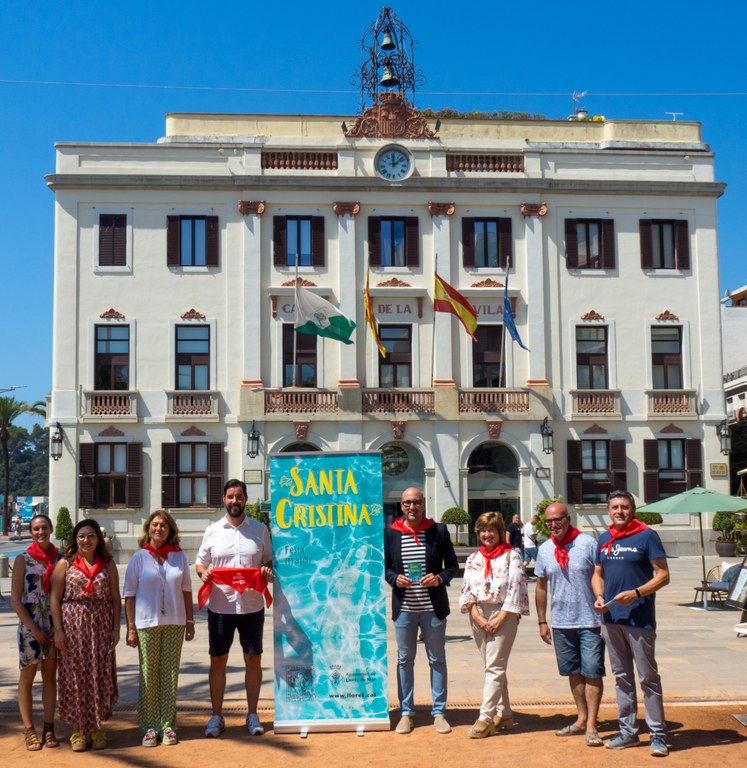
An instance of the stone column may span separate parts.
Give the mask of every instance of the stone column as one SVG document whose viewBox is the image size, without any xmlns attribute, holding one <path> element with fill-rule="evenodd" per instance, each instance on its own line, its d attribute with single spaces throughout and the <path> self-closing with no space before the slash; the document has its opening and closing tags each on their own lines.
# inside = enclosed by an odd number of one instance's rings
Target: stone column
<svg viewBox="0 0 747 768">
<path fill-rule="evenodd" d="M 261 324 L 263 301 L 268 300 L 262 295 L 261 276 L 261 217 L 265 210 L 265 201 L 247 201 L 241 200 L 238 204 L 238 210 L 244 217 L 245 226 L 243 244 L 243 292 L 244 296 L 243 349 L 243 367 L 242 388 L 251 388 L 264 387 L 261 375 L 261 358 L 260 354 Z"/>
<path fill-rule="evenodd" d="M 333 202 L 332 207 L 334 212 L 338 217 L 338 262 L 339 310 L 347 317 L 356 322 L 358 317 L 357 308 L 363 299 L 362 290 L 364 278 L 359 281 L 356 260 L 356 234 L 355 217 L 360 213 L 360 202 Z M 339 388 L 359 388 L 360 384 L 357 375 L 357 361 L 361 355 L 350 351 L 354 348 L 338 343 L 339 349 Z M 361 330 L 360 325 L 356 329 L 356 339 L 365 339 L 365 328 Z"/>
<path fill-rule="evenodd" d="M 527 301 L 528 310 L 527 317 L 527 336 L 521 338 L 530 350 L 529 357 L 529 375 L 526 386 L 549 386 L 547 379 L 547 369 L 545 291 L 546 272 L 544 262 L 543 235 L 542 219 L 548 211 L 546 203 L 521 203 L 520 210 L 525 222 Z"/>
<path fill-rule="evenodd" d="M 433 378 L 432 383 L 434 387 L 455 387 L 453 370 L 452 341 L 453 315 L 438 311 L 434 316 L 433 332 L 435 341 L 432 342 L 433 361 Z M 428 208 L 433 220 L 433 255 L 434 269 L 444 281 L 452 285 L 450 241 L 450 217 L 455 213 L 455 203 L 429 203 Z"/>
</svg>

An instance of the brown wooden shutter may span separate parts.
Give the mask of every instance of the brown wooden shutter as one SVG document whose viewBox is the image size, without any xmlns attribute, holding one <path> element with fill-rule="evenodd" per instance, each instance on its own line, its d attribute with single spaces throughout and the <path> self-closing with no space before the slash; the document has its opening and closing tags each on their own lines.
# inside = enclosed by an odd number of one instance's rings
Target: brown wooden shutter
<svg viewBox="0 0 747 768">
<path fill-rule="evenodd" d="M 641 269 L 653 269 L 653 252 L 652 229 L 652 220 L 642 219 L 639 223 L 641 258 Z"/>
<path fill-rule="evenodd" d="M 475 266 L 475 236 L 474 232 L 475 222 L 475 217 L 466 217 L 462 219 L 462 237 L 463 259 L 463 266 L 467 268 Z"/>
<path fill-rule="evenodd" d="M 644 470 L 643 474 L 644 496 L 644 501 L 648 503 L 656 501 L 660 499 L 659 482 L 659 467 L 658 440 L 654 439 L 647 439 L 643 441 L 643 456 Z"/>
<path fill-rule="evenodd" d="M 499 267 L 505 268 L 511 265 L 513 260 L 513 255 L 512 248 L 513 244 L 512 231 L 512 221 L 510 217 L 502 217 L 498 219 L 498 236 L 499 258 Z"/>
<path fill-rule="evenodd" d="M 679 220 L 675 222 L 675 236 L 676 264 L 678 270 L 690 270 L 690 254 L 689 243 L 688 222 L 683 220 Z"/>
<path fill-rule="evenodd" d="M 369 266 L 381 266 L 381 217 L 376 217 L 372 216 L 368 218 L 368 234 Z"/>
<path fill-rule="evenodd" d="M 127 230 L 126 225 L 127 217 L 123 214 L 102 214 L 99 218 L 99 266 L 126 266 L 126 236 Z"/>
<path fill-rule="evenodd" d="M 126 482 L 126 503 L 129 508 L 138 508 L 142 507 L 142 469 L 143 443 L 128 443 L 126 450 L 126 469 L 127 473 Z"/>
<path fill-rule="evenodd" d="M 216 216 L 207 216 L 205 219 L 205 233 L 206 241 L 205 245 L 206 261 L 206 266 L 211 267 L 215 267 L 219 266 L 219 218 Z"/>
<path fill-rule="evenodd" d="M 79 465 L 78 504 L 79 508 L 93 508 L 95 503 L 95 464 L 96 444 L 92 443 L 81 443 L 79 446 Z"/>
<path fill-rule="evenodd" d="M 702 444 L 700 440 L 696 439 L 687 439 L 686 444 L 687 487 L 688 489 L 703 485 L 703 465 Z"/>
<path fill-rule="evenodd" d="M 287 232 L 287 216 L 273 216 L 273 262 L 274 266 L 279 267 L 287 266 L 286 254 Z"/>
<path fill-rule="evenodd" d="M 568 472 L 567 473 L 567 502 L 573 504 L 578 504 L 582 503 L 583 495 L 583 486 L 581 470 L 582 466 L 581 450 L 582 444 L 580 440 L 568 440 L 566 443 Z"/>
<path fill-rule="evenodd" d="M 578 268 L 578 246 L 577 223 L 577 219 L 565 219 L 565 241 L 566 265 L 568 269 L 573 269 Z"/>
<path fill-rule="evenodd" d="M 313 216 L 311 219 L 311 264 L 315 267 L 323 267 L 325 263 L 325 220 L 323 216 Z"/>
<path fill-rule="evenodd" d="M 405 264 L 410 267 L 419 267 L 419 221 L 418 217 L 406 217 L 405 222 Z"/>
<path fill-rule="evenodd" d="M 208 448 L 208 506 L 215 507 L 220 507 L 222 504 L 224 479 L 224 443 L 209 443 Z"/>
<path fill-rule="evenodd" d="M 176 443 L 163 443 L 161 446 L 161 485 L 162 499 L 161 503 L 163 508 L 174 508 L 177 504 L 177 462 L 178 456 L 177 451 L 178 447 Z"/>
<path fill-rule="evenodd" d="M 624 440 L 612 440 L 609 442 L 610 464 L 610 476 L 611 490 L 626 489 L 627 485 L 626 460 L 626 449 Z"/>
<path fill-rule="evenodd" d="M 167 216 L 167 266 L 176 267 L 180 266 L 180 217 L 176 216 Z"/>
<path fill-rule="evenodd" d="M 615 247 L 614 220 L 610 219 L 606 219 L 600 221 L 601 227 L 601 267 L 604 269 L 614 269 L 616 265 L 615 262 Z"/>
</svg>

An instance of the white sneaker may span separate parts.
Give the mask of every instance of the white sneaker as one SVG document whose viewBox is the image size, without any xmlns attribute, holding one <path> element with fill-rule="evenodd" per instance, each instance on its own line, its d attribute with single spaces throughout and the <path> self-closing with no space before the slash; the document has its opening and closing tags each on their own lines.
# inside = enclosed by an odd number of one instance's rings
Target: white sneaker
<svg viewBox="0 0 747 768">
<path fill-rule="evenodd" d="M 209 720 L 205 730 L 205 737 L 218 738 L 225 729 L 224 717 L 218 715 L 212 715 Z"/>
<path fill-rule="evenodd" d="M 263 735 L 265 731 L 259 720 L 258 715 L 253 713 L 247 715 L 246 720 L 246 726 L 248 731 L 252 736 L 256 736 Z"/>
</svg>

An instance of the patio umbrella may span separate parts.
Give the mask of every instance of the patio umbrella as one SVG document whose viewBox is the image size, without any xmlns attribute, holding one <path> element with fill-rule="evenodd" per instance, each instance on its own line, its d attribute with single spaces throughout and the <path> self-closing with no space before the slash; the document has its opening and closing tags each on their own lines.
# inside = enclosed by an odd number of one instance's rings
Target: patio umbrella
<svg viewBox="0 0 747 768">
<path fill-rule="evenodd" d="M 684 492 L 641 507 L 641 511 L 656 513 L 663 515 L 686 513 L 698 515 L 700 538 L 700 548 L 703 582 L 703 586 L 706 587 L 706 575 L 702 517 L 702 513 L 735 512 L 747 509 L 747 499 L 732 496 L 699 487 L 696 487 Z M 704 608 L 707 608 L 707 593 L 703 591 Z"/>
</svg>

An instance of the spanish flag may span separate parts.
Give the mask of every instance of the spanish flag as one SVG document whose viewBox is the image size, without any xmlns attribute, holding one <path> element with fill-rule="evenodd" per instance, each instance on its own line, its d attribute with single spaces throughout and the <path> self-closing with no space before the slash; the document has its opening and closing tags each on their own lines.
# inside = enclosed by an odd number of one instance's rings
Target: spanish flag
<svg viewBox="0 0 747 768">
<path fill-rule="evenodd" d="M 434 273 L 435 278 L 434 299 L 434 311 L 449 312 L 457 316 L 473 340 L 476 341 L 474 333 L 477 327 L 477 314 L 474 308 L 464 296 Z"/>
<path fill-rule="evenodd" d="M 370 297 L 369 286 L 369 272 L 367 268 L 364 298 L 365 314 L 365 318 L 370 328 L 374 340 L 382 357 L 386 357 L 386 350 L 379 337 L 378 328 L 378 324 L 374 315 Z"/>
</svg>

